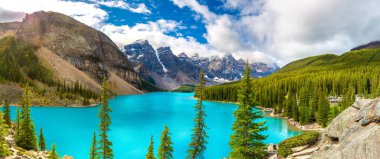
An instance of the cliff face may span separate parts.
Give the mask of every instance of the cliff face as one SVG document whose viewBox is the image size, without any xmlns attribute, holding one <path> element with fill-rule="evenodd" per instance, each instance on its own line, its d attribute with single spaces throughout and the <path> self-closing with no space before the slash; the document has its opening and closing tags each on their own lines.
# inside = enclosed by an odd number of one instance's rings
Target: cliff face
<svg viewBox="0 0 380 159">
<path fill-rule="evenodd" d="M 141 80 L 137 73 L 133 70 L 131 62 L 123 54 L 119 49 L 105 34 L 90 27 L 68 16 L 58 13 L 41 11 L 25 16 L 25 17 L 16 31 L 15 35 L 18 40 L 24 41 L 38 48 L 42 48 L 48 52 L 58 55 L 58 57 L 63 59 L 80 71 L 84 73 L 99 84 L 104 76 L 109 77 L 114 73 L 114 74 L 137 88 L 141 86 Z M 69 78 L 64 80 L 77 79 L 83 79 L 81 78 Z M 60 72 L 55 72 L 59 75 L 60 75 Z M 84 81 L 81 83 L 89 83 Z M 125 91 L 117 91 L 120 92 L 127 92 Z M 44 61 L 48 63 L 51 61 Z"/>
</svg>

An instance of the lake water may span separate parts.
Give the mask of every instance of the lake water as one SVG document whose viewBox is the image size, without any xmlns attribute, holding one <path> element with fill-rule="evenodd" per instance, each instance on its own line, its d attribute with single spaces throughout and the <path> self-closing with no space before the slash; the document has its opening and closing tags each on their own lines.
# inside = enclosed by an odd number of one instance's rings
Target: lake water
<svg viewBox="0 0 380 159">
<path fill-rule="evenodd" d="M 174 145 L 174 158 L 179 159 L 185 158 L 189 142 L 195 114 L 194 106 L 196 102 L 193 98 L 193 93 L 149 93 L 142 95 L 134 95 L 118 96 L 110 101 L 110 105 L 113 111 L 111 114 L 112 122 L 110 135 L 110 139 L 113 143 L 114 159 L 141 159 L 145 158 L 151 135 L 154 135 L 155 145 L 155 153 L 157 153 L 160 136 L 165 124 L 169 127 Z M 77 159 L 87 159 L 92 138 L 93 132 L 97 131 L 99 121 L 97 117 L 98 107 L 85 108 L 43 107 L 32 107 L 32 116 L 37 132 L 42 126 L 49 149 L 54 142 L 56 144 L 59 155 L 63 156 L 65 154 L 72 156 Z M 235 104 L 212 102 L 204 102 L 205 110 L 207 114 L 205 121 L 208 127 L 207 132 L 209 136 L 205 158 L 210 159 L 218 159 L 228 156 L 230 149 L 228 144 L 230 136 L 232 132 L 231 128 L 234 120 L 233 111 L 237 108 Z M 264 143 L 278 143 L 283 140 L 290 137 L 302 133 L 289 128 L 286 121 L 282 119 L 269 117 L 264 118 L 269 129 L 263 133 L 269 135 Z M 13 118 L 16 111 L 16 107 L 12 107 Z"/>
</svg>

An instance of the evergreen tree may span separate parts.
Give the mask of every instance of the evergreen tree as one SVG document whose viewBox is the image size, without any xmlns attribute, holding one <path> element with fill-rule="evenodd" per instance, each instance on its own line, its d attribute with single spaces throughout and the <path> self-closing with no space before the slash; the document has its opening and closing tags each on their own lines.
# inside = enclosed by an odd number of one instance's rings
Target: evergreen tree
<svg viewBox="0 0 380 159">
<path fill-rule="evenodd" d="M 15 135 L 15 139 L 17 139 L 19 135 L 19 133 L 18 133 L 20 129 L 21 119 L 21 113 L 20 106 L 17 106 L 16 115 L 16 120 L 15 133 L 16 131 Z"/>
<path fill-rule="evenodd" d="M 28 86 L 26 86 L 24 90 L 24 92 L 21 103 L 22 107 L 20 128 L 17 133 L 16 141 L 16 145 L 23 148 L 27 150 L 37 150 L 37 146 L 36 137 L 34 130 L 34 126 L 33 122 L 31 118 L 30 111 L 31 102 L 30 91 Z"/>
<path fill-rule="evenodd" d="M 326 96 L 323 92 L 320 92 L 318 104 L 317 121 L 317 123 L 323 127 L 325 127 L 327 126 L 329 110 L 329 102 Z"/>
<path fill-rule="evenodd" d="M 103 81 L 101 95 L 101 105 L 99 108 L 99 112 L 98 116 L 100 119 L 99 129 L 100 133 L 99 135 L 100 139 L 98 143 L 99 143 L 99 148 L 100 158 L 103 159 L 112 159 L 113 157 L 113 152 L 111 147 L 113 142 L 109 141 L 107 132 L 110 131 L 109 127 L 111 123 L 111 119 L 109 113 L 111 112 L 111 108 L 109 107 L 108 98 L 109 100 L 108 92 L 108 88 L 106 79 L 104 77 Z"/>
<path fill-rule="evenodd" d="M 148 153 L 146 155 L 146 159 L 155 159 L 154 152 L 154 147 L 153 134 L 151 137 L 150 144 L 148 148 Z"/>
<path fill-rule="evenodd" d="M 97 143 L 96 138 L 96 134 L 94 131 L 94 133 L 91 146 L 90 149 L 90 158 L 88 159 L 97 159 L 99 158 L 98 155 L 96 144 Z"/>
<path fill-rule="evenodd" d="M 4 113 L 0 112 L 0 158 L 3 158 L 9 155 L 10 154 L 9 147 L 6 141 L 5 142 L 5 138 L 8 134 L 8 126 L 5 122 L 3 118 L 3 114 Z"/>
<path fill-rule="evenodd" d="M 60 159 L 60 158 L 56 150 L 56 146 L 54 143 L 52 146 L 52 150 L 49 155 L 48 158 L 49 159 Z"/>
<path fill-rule="evenodd" d="M 44 138 L 42 128 L 40 130 L 39 141 L 39 145 L 40 151 L 45 151 L 46 147 L 45 139 Z"/>
<path fill-rule="evenodd" d="M 299 112 L 298 107 L 297 96 L 293 96 L 295 97 L 290 100 L 292 100 L 291 104 L 292 102 L 292 116 L 293 120 L 298 122 L 299 120 Z"/>
<path fill-rule="evenodd" d="M 262 142 L 267 137 L 259 133 L 267 129 L 268 128 L 264 127 L 265 122 L 256 122 L 255 120 L 259 119 L 263 117 L 258 111 L 253 111 L 253 105 L 254 103 L 253 98 L 252 85 L 250 77 L 250 68 L 248 64 L 247 64 L 244 71 L 244 76 L 241 81 L 240 85 L 240 89 L 238 92 L 238 103 L 239 101 L 238 109 L 234 112 L 235 120 L 233 127 L 234 133 L 231 137 L 230 145 L 231 149 L 230 157 L 234 159 L 259 159 L 263 158 L 266 154 L 266 145 Z"/>
<path fill-rule="evenodd" d="M 206 149 L 206 145 L 207 143 L 206 138 L 208 138 L 205 129 L 207 129 L 204 118 L 206 115 L 202 101 L 204 97 L 204 89 L 206 81 L 205 80 L 203 71 L 201 71 L 199 80 L 200 78 L 199 84 L 198 84 L 195 89 L 197 95 L 198 93 L 198 98 L 196 106 L 195 104 L 195 109 L 197 112 L 196 116 L 194 120 L 195 124 L 193 130 L 192 128 L 193 133 L 191 136 L 191 141 L 189 145 L 189 149 L 188 151 L 187 158 L 190 159 L 203 158 L 203 154 Z"/>
<path fill-rule="evenodd" d="M 10 127 L 11 127 L 11 122 L 10 111 L 10 107 L 8 101 L 9 100 L 5 100 L 4 107 L 4 119 L 6 124 Z"/>
<path fill-rule="evenodd" d="M 173 154 L 173 150 L 172 143 L 173 145 L 170 135 L 169 128 L 165 125 L 164 131 L 162 132 L 160 144 L 158 152 L 158 159 L 172 159 L 173 157 L 172 152 Z"/>
</svg>

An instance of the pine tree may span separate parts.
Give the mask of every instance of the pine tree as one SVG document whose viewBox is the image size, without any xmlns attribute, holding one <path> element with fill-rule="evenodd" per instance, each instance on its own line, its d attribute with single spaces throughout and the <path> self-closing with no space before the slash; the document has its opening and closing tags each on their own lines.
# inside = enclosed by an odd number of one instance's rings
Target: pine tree
<svg viewBox="0 0 380 159">
<path fill-rule="evenodd" d="M 323 92 L 320 92 L 318 104 L 317 121 L 317 123 L 323 127 L 325 127 L 327 126 L 329 110 L 329 102 L 326 96 Z"/>
<path fill-rule="evenodd" d="M 252 85 L 250 77 L 250 69 L 247 63 L 244 72 L 244 76 L 240 84 L 240 89 L 238 92 L 238 103 L 239 101 L 238 109 L 234 112 L 235 120 L 233 127 L 234 133 L 231 137 L 230 145 L 231 149 L 230 157 L 234 159 L 259 159 L 263 158 L 266 154 L 266 145 L 262 142 L 267 137 L 259 133 L 267 129 L 265 126 L 265 122 L 256 122 L 255 120 L 259 119 L 263 117 L 258 111 L 253 111 L 253 105 L 254 103 L 253 98 Z"/>
<path fill-rule="evenodd" d="M 146 159 L 155 159 L 154 152 L 154 147 L 153 134 L 151 137 L 150 144 L 148 148 L 148 153 L 146 155 Z"/>
<path fill-rule="evenodd" d="M 4 107 L 4 119 L 6 124 L 10 127 L 11 127 L 11 122 L 10 111 L 10 107 L 8 101 L 9 100 L 5 100 Z"/>
<path fill-rule="evenodd" d="M 3 118 L 3 114 L 4 113 L 0 112 L 0 158 L 2 158 L 8 156 L 10 154 L 9 147 L 5 140 L 5 138 L 8 134 L 8 126 L 5 122 Z"/>
<path fill-rule="evenodd" d="M 111 108 L 109 107 L 108 98 L 109 100 L 108 92 L 108 88 L 106 79 L 103 79 L 102 89 L 101 94 L 101 105 L 99 108 L 99 112 L 98 116 L 100 119 L 99 129 L 100 133 L 99 135 L 100 139 L 98 143 L 99 143 L 100 158 L 103 159 L 112 159 L 113 157 L 113 152 L 111 147 L 113 142 L 109 141 L 107 132 L 110 131 L 109 127 L 111 123 L 111 119 L 109 113 L 111 112 Z"/>
<path fill-rule="evenodd" d="M 20 129 L 21 119 L 21 113 L 20 106 L 17 106 L 16 115 L 16 120 L 15 133 L 16 131 L 15 135 L 15 139 L 17 139 L 19 135 L 19 133 L 18 133 Z"/>
<path fill-rule="evenodd" d="M 34 126 L 33 122 L 31 118 L 30 111 L 31 102 L 30 95 L 29 87 L 27 85 L 24 90 L 24 92 L 21 103 L 22 107 L 20 128 L 17 133 L 16 141 L 16 145 L 23 148 L 27 150 L 37 150 L 37 146 L 36 137 L 34 130 Z"/>
<path fill-rule="evenodd" d="M 162 132 L 160 144 L 158 152 L 158 159 L 172 159 L 173 157 L 172 152 L 173 154 L 173 149 L 172 144 L 173 144 L 171 139 L 170 136 L 169 128 L 165 125 L 164 131 Z"/>
<path fill-rule="evenodd" d="M 60 159 L 60 158 L 56 150 L 56 146 L 54 143 L 52 146 L 52 150 L 49 155 L 48 158 L 49 159 Z"/>
<path fill-rule="evenodd" d="M 96 144 L 97 143 L 96 138 L 96 134 L 94 131 L 94 133 L 91 146 L 90 149 L 90 158 L 88 159 L 97 159 L 99 158 L 98 155 Z"/>
<path fill-rule="evenodd" d="M 44 138 L 42 128 L 40 130 L 39 141 L 39 145 L 40 151 L 45 151 L 46 147 L 45 139 Z"/>
<path fill-rule="evenodd" d="M 203 154 L 206 149 L 206 145 L 207 143 L 206 138 L 208 138 L 205 129 L 207 129 L 204 118 L 206 115 L 202 101 L 204 97 L 204 89 L 206 81 L 205 80 L 203 71 L 201 71 L 200 74 L 200 80 L 195 90 L 198 95 L 197 105 L 196 103 L 195 108 L 197 112 L 196 116 L 194 120 L 195 124 L 193 130 L 192 128 L 193 133 L 191 136 L 191 143 L 190 141 L 187 157 L 189 159 L 203 158 Z"/>
</svg>

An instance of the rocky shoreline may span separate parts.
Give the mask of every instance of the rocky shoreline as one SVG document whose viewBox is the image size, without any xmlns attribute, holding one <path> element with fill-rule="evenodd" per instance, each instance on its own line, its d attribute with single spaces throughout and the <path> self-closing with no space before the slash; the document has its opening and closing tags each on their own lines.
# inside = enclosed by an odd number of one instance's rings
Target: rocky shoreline
<svg viewBox="0 0 380 159">
<path fill-rule="evenodd" d="M 274 114 L 274 112 L 272 108 L 257 107 L 259 108 L 263 111 L 265 116 L 274 117 L 285 119 L 287 120 L 288 124 L 300 130 L 305 131 L 322 131 L 325 129 L 320 126 L 320 125 L 316 123 L 306 124 L 307 125 L 302 125 L 298 122 L 293 120 L 293 118 L 284 117 L 279 114 Z"/>
<path fill-rule="evenodd" d="M 380 154 L 380 97 L 375 99 L 359 99 L 352 105 L 338 115 L 321 133 L 320 139 L 313 145 L 305 145 L 293 148 L 292 149 L 292 153 L 286 158 L 291 159 L 349 159 L 353 158 L 360 159 L 372 159 L 379 158 Z M 268 158 L 269 159 L 282 159 L 283 157 L 278 156 L 275 147 L 268 147 Z M 269 153 L 271 149 L 273 153 Z"/>
</svg>

